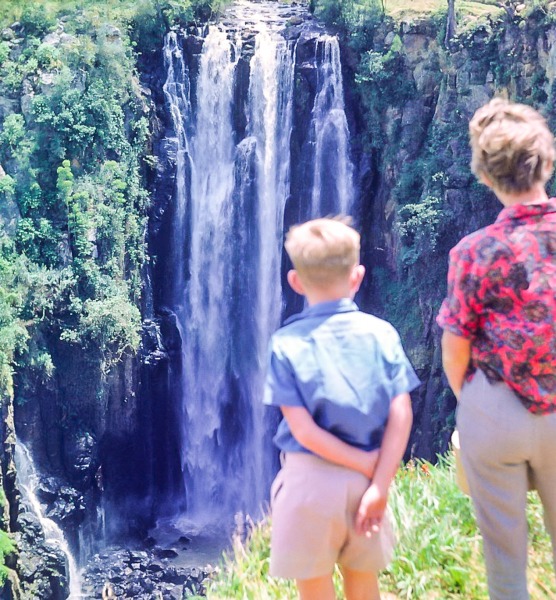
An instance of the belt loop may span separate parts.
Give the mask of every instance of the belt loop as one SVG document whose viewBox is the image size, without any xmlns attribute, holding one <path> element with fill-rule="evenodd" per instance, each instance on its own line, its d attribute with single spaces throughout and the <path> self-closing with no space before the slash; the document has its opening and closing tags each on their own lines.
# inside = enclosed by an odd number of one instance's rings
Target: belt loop
<svg viewBox="0 0 556 600">
<path fill-rule="evenodd" d="M 281 451 L 279 456 L 280 460 L 280 463 L 281 467 L 284 467 L 286 460 L 286 453 L 283 451 Z"/>
</svg>

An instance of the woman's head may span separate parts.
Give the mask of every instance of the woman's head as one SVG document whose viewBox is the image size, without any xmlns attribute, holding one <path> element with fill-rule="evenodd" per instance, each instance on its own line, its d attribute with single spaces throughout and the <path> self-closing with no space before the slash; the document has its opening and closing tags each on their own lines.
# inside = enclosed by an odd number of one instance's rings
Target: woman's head
<svg viewBox="0 0 556 600">
<path fill-rule="evenodd" d="M 475 175 L 490 185 L 493 189 L 509 194 L 519 194 L 529 191 L 538 183 L 545 184 L 552 174 L 555 155 L 554 138 L 548 127 L 544 118 L 534 109 L 526 105 L 514 103 L 497 97 L 477 110 L 469 125 L 472 154 L 471 168 Z"/>
</svg>

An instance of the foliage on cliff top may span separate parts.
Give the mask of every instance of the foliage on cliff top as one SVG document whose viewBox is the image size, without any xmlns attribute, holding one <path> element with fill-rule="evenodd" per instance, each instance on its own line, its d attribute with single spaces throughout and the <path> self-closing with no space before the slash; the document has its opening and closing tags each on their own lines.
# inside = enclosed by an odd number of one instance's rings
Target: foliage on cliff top
<svg viewBox="0 0 556 600">
<path fill-rule="evenodd" d="M 390 501 L 398 527 L 398 544 L 393 563 L 380 575 L 381 589 L 392 593 L 401 600 L 430 599 L 446 600 L 459 598 L 482 600 L 487 598 L 486 585 L 480 538 L 472 513 L 470 499 L 462 494 L 456 486 L 453 474 L 453 457 L 442 457 L 437 466 L 424 462 L 410 463 L 398 473 Z M 235 540 L 233 552 L 225 558 L 222 569 L 208 589 L 207 597 L 213 600 L 294 600 L 297 596 L 293 583 L 268 577 L 269 555 L 269 523 L 255 525 L 250 538 L 245 543 Z M 550 542 L 543 525 L 541 506 L 536 493 L 530 493 L 528 514 L 531 542 L 529 557 L 530 596 L 539 600 L 553 598 L 556 591 L 553 580 L 552 559 Z M 344 597 L 341 591 L 341 574 L 337 572 L 335 578 L 339 599 Z"/>
<path fill-rule="evenodd" d="M 386 14 L 394 18 L 399 19 L 406 18 L 412 16 L 432 14 L 440 12 L 445 13 L 447 9 L 447 0 L 384 0 Z M 501 9 L 497 4 L 498 0 L 456 0 L 456 8 L 462 16 L 471 17 L 475 17 L 500 14 Z"/>
<path fill-rule="evenodd" d="M 165 19 L 167 24 L 177 21 L 187 22 L 196 18 L 205 19 L 212 14 L 216 14 L 229 0 L 42 0 L 39 7 L 31 0 L 4 0 L 0 5 L 0 25 L 6 26 L 15 21 L 19 20 L 25 25 L 29 25 L 28 33 L 45 34 L 56 24 L 56 19 L 64 17 L 69 21 L 83 14 L 94 23 L 106 22 L 121 23 L 131 22 L 136 16 L 147 11 L 153 10 Z"/>
<path fill-rule="evenodd" d="M 369 32 L 385 21 L 394 24 L 394 28 L 403 24 L 427 23 L 436 28 L 444 29 L 448 11 L 448 0 L 311 0 L 311 6 L 316 16 L 332 26 L 336 26 L 348 34 L 353 46 L 358 46 L 360 40 L 369 40 Z M 484 27 L 490 28 L 497 21 L 508 19 L 522 28 L 526 20 L 533 16 L 540 22 L 552 23 L 556 21 L 556 0 L 535 0 L 525 3 L 520 0 L 512 0 L 502 3 L 497 0 L 455 0 L 455 7 L 458 35 Z"/>
</svg>

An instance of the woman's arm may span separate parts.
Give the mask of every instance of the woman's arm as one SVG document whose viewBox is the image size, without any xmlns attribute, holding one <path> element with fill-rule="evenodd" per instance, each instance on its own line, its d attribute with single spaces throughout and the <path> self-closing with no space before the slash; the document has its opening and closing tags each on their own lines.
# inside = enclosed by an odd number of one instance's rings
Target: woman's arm
<svg viewBox="0 0 556 600">
<path fill-rule="evenodd" d="M 362 473 L 369 478 L 373 477 L 374 468 L 378 459 L 379 450 L 367 452 L 350 445 L 316 424 L 309 412 L 303 407 L 280 406 L 282 413 L 287 422 L 293 436 L 300 445 L 328 461 Z"/>
<path fill-rule="evenodd" d="M 442 338 L 442 357 L 443 367 L 450 386 L 458 400 L 471 357 L 471 340 L 454 334 L 445 329 Z"/>
</svg>

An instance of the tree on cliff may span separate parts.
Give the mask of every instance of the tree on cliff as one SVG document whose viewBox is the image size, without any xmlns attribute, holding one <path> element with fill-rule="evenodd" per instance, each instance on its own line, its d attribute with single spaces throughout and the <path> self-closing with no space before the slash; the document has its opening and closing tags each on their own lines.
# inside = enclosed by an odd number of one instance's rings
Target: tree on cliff
<svg viewBox="0 0 556 600">
<path fill-rule="evenodd" d="M 446 31 L 444 43 L 446 48 L 449 48 L 450 44 L 450 40 L 455 36 L 456 30 L 456 19 L 455 4 L 455 0 L 448 0 L 448 6 L 446 26 Z"/>
</svg>

